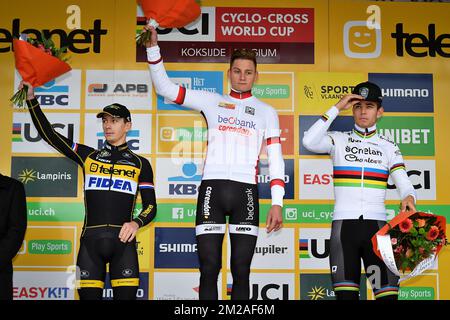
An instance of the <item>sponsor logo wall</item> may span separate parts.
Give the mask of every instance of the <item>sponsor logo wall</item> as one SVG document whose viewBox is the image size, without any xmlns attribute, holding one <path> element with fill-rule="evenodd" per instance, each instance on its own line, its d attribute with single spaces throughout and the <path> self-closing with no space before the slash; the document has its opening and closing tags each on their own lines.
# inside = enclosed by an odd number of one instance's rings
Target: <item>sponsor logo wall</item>
<svg viewBox="0 0 450 320">
<path fill-rule="evenodd" d="M 334 299 L 329 272 L 329 240 L 334 200 L 332 163 L 328 155 L 311 153 L 302 144 L 303 135 L 325 112 L 358 83 L 367 80 L 377 83 L 382 89 L 384 113 L 377 125 L 379 133 L 400 146 L 407 173 L 417 193 L 419 210 L 441 214 L 450 219 L 450 189 L 446 185 L 450 178 L 447 124 L 450 114 L 447 93 L 450 83 L 446 72 L 450 54 L 445 42 L 449 37 L 448 9 L 445 4 L 377 3 L 384 17 L 373 29 L 368 27 L 367 3 L 352 3 L 352 12 L 330 0 L 275 1 L 264 0 L 258 5 L 246 3 L 234 8 L 225 0 L 204 0 L 199 19 L 182 28 L 158 28 L 159 45 L 169 77 L 173 82 L 186 88 L 226 95 L 231 90 L 227 74 L 230 54 L 235 47 L 253 49 L 257 55 L 259 78 L 252 90 L 254 96 L 275 108 L 279 116 L 282 149 L 285 166 L 285 194 L 282 231 L 267 235 L 264 224 L 271 205 L 269 166 L 264 145 L 257 174 L 260 209 L 259 235 L 251 266 L 250 295 L 252 300 L 323 300 Z M 196 205 L 207 147 L 207 123 L 202 115 L 156 95 L 149 75 L 145 48 L 135 46 L 130 30 L 140 31 L 146 21 L 140 8 L 122 10 L 125 2 L 114 0 L 116 4 L 106 8 L 100 3 L 88 3 L 82 10 L 99 14 L 95 19 L 84 18 L 81 30 L 70 30 L 55 17 L 67 14 L 48 0 L 38 3 L 18 4 L 8 12 L 0 12 L 0 64 L 7 80 L 0 84 L 5 106 L 21 80 L 13 64 L 11 38 L 26 30 L 47 30 L 58 47 L 61 41 L 69 47 L 72 70 L 36 89 L 36 97 L 54 130 L 73 141 L 101 149 L 105 144 L 101 120 L 95 116 L 103 107 L 114 102 L 126 105 L 132 113 L 132 128 L 126 136 L 131 151 L 146 157 L 152 165 L 159 212 L 154 221 L 138 232 L 136 246 L 140 267 L 140 285 L 136 298 L 162 300 L 198 299 L 200 273 L 195 234 Z M 22 246 L 14 262 L 14 299 L 78 299 L 70 268 L 75 265 L 85 213 L 83 194 L 83 173 L 76 163 L 62 156 L 39 136 L 27 110 L 13 109 L 0 118 L 0 171 L 22 181 L 27 194 L 28 230 Z M 450 299 L 450 259 L 444 249 L 435 265 L 421 277 L 405 283 L 398 297 L 407 300 Z M 230 299 L 232 286 L 230 263 L 230 242 L 228 234 L 222 249 L 223 266 L 218 279 L 219 299 Z M 387 220 L 392 219 L 398 212 L 399 194 L 390 178 L 387 189 Z M 331 131 L 350 131 L 353 127 L 352 111 L 343 111 L 331 126 Z M 361 299 L 374 299 L 364 275 L 361 279 Z M 53 13 L 37 21 L 32 13 L 43 10 Z M 113 299 L 112 288 L 107 284 L 103 295 L 105 299 Z M 135 216 L 141 211 L 141 201 L 138 195 Z"/>
</svg>

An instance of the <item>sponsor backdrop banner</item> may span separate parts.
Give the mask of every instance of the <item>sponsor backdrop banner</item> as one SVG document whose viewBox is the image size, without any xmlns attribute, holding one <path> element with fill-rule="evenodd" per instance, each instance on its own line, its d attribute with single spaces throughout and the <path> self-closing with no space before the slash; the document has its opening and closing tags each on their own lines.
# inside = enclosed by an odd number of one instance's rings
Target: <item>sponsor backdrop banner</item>
<svg viewBox="0 0 450 320">
<path fill-rule="evenodd" d="M 174 82 L 187 88 L 225 94 L 231 89 L 227 76 L 230 54 L 234 48 L 249 48 L 257 52 L 259 79 L 252 91 L 253 95 L 274 107 L 278 111 L 285 168 L 286 197 L 283 210 L 284 230 L 268 235 L 265 231 L 265 221 L 270 205 L 270 180 L 266 152 L 263 148 L 257 176 L 260 199 L 260 231 L 251 268 L 251 299 L 282 299 L 321 300 L 334 299 L 329 273 L 329 240 L 334 201 L 332 166 L 329 156 L 310 153 L 302 144 L 304 133 L 327 110 L 358 83 L 367 80 L 375 82 L 382 88 L 385 113 L 378 125 L 379 133 L 400 146 L 405 161 L 407 172 L 418 194 L 418 209 L 450 217 L 450 174 L 448 141 L 450 66 L 448 4 L 426 3 L 313 0 L 261 0 L 256 3 L 237 0 L 202 0 L 200 18 L 183 28 L 158 28 L 159 43 L 169 77 Z M 68 46 L 72 71 L 35 89 L 36 96 L 55 131 L 77 142 L 101 149 L 105 142 L 101 122 L 94 115 L 106 105 L 115 102 L 126 104 L 132 113 L 133 126 L 127 136 L 130 149 L 148 159 L 153 168 L 159 213 L 153 223 L 138 231 L 136 248 L 140 266 L 138 300 L 198 299 L 199 267 L 195 234 L 196 202 L 201 181 L 208 134 L 203 116 L 156 95 L 149 76 L 144 48 L 136 46 L 134 39 L 145 23 L 144 15 L 134 0 L 83 0 L 39 1 L 23 0 L 0 11 L 0 51 L 2 115 L 0 119 L 0 172 L 24 182 L 27 195 L 28 229 L 21 249 L 14 261 L 14 299 L 79 299 L 74 286 L 76 260 L 85 213 L 83 195 L 84 179 L 82 171 L 74 162 L 61 156 L 39 136 L 27 110 L 12 108 L 9 102 L 21 79 L 14 67 L 12 40 L 23 32 L 34 36 L 41 32 L 51 37 L 57 46 Z M 450 299 L 450 252 L 445 247 L 434 266 L 423 275 L 402 284 L 400 300 Z M 220 299 L 229 299 L 231 293 L 230 242 L 227 234 L 222 249 L 222 265 L 218 285 Z M 386 219 L 391 220 L 398 212 L 399 196 L 394 184 L 388 180 Z M 331 130 L 348 131 L 354 126 L 351 110 L 342 113 L 332 124 Z M 361 299 L 374 299 L 364 274 L 361 279 Z M 105 299 L 113 299 L 113 293 L 108 280 L 103 295 Z M 134 214 L 142 210 L 139 196 Z"/>
</svg>

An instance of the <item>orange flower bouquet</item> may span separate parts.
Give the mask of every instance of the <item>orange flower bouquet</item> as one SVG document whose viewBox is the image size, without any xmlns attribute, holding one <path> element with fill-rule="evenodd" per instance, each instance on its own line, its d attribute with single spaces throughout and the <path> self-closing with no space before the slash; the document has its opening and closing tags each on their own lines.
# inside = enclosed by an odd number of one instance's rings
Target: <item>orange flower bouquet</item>
<svg viewBox="0 0 450 320">
<path fill-rule="evenodd" d="M 20 39 L 13 39 L 14 54 L 15 60 L 15 66 L 24 81 L 31 83 L 34 87 L 38 87 L 71 70 L 71 67 L 66 63 L 67 59 L 65 55 L 66 48 L 57 48 L 51 39 L 46 39 L 42 34 L 40 39 L 31 39 L 22 34 Z M 23 88 L 14 94 L 10 101 L 21 108 L 26 99 L 27 89 L 25 85 Z"/>
<path fill-rule="evenodd" d="M 159 26 L 166 28 L 180 28 L 194 21 L 201 13 L 199 4 L 194 0 L 138 0 L 146 18 L 148 19 L 147 24 L 156 28 Z M 138 44 L 143 45 L 150 39 L 150 32 L 146 31 L 139 34 L 136 38 Z"/>
<path fill-rule="evenodd" d="M 436 257 L 443 246 L 447 245 L 446 232 L 446 221 L 445 217 L 422 212 L 401 212 L 372 237 L 372 242 L 374 251 L 385 263 L 390 270 L 395 274 L 401 276 L 399 269 L 403 274 L 407 271 L 411 272 L 399 280 L 400 282 L 420 274 L 427 269 L 433 266 Z"/>
</svg>

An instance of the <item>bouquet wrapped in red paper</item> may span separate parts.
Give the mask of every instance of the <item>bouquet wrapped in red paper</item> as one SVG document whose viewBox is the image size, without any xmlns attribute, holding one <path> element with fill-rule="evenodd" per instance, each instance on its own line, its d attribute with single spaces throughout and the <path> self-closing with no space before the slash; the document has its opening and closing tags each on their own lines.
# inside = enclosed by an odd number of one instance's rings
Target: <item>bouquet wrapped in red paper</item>
<svg viewBox="0 0 450 320">
<path fill-rule="evenodd" d="M 201 13 L 199 4 L 194 0 L 137 0 L 142 9 L 146 18 L 148 19 L 147 24 L 156 28 L 159 26 L 166 28 L 178 28 L 183 27 L 197 19 Z M 150 32 L 146 31 L 138 35 L 136 39 L 139 45 L 145 45 L 143 44 L 150 39 Z"/>
<path fill-rule="evenodd" d="M 401 212 L 372 237 L 373 250 L 385 263 L 388 268 L 395 274 L 401 277 L 399 282 L 403 281 L 418 275 L 433 266 L 436 257 L 443 246 L 447 245 L 446 232 L 446 221 L 445 217 L 423 212 Z M 399 269 L 403 274 L 407 271 L 411 272 L 402 278 Z"/>
<path fill-rule="evenodd" d="M 71 70 L 71 67 L 66 63 L 67 59 L 64 57 L 66 48 L 56 48 L 52 40 L 46 38 L 42 35 L 42 39 L 32 39 L 22 35 L 20 39 L 14 39 L 13 42 L 15 62 L 15 66 L 24 81 L 31 83 L 34 87 L 38 87 Z M 26 97 L 26 87 L 13 94 L 15 95 L 10 99 L 17 106 L 22 107 Z"/>
</svg>

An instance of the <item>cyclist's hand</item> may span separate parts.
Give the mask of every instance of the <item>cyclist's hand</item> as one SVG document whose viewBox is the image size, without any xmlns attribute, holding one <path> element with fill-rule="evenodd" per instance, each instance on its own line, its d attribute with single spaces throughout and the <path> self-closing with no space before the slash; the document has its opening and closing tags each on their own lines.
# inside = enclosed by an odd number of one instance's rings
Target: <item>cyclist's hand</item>
<svg viewBox="0 0 450 320">
<path fill-rule="evenodd" d="M 139 228 L 139 225 L 135 222 L 134 221 L 130 222 L 124 223 L 119 234 L 119 237 L 122 242 L 130 242 L 134 239 Z"/>
<path fill-rule="evenodd" d="M 145 47 L 149 47 L 156 46 L 157 44 L 157 33 L 156 29 L 152 26 L 149 25 L 145 25 L 142 31 L 143 32 L 150 31 L 151 33 L 151 35 L 150 40 L 145 42 Z"/>
<path fill-rule="evenodd" d="M 34 89 L 32 85 L 28 82 L 22 80 L 19 84 L 18 90 L 21 90 L 25 84 L 27 87 L 27 100 L 31 100 L 35 98 L 34 91 Z"/>
<path fill-rule="evenodd" d="M 400 206 L 400 211 L 410 211 L 415 212 L 417 211 L 415 207 L 414 198 L 413 196 L 409 195 L 402 200 Z"/>
<path fill-rule="evenodd" d="M 282 228 L 282 207 L 278 205 L 272 205 L 271 209 L 270 209 L 268 214 L 267 217 L 266 225 L 267 233 L 269 233 L 272 231 L 277 231 Z"/>
<path fill-rule="evenodd" d="M 344 110 L 346 110 L 352 108 L 355 104 L 364 99 L 362 96 L 355 94 L 347 94 L 342 97 L 339 102 L 335 105 L 336 107 L 339 111 Z"/>
</svg>

